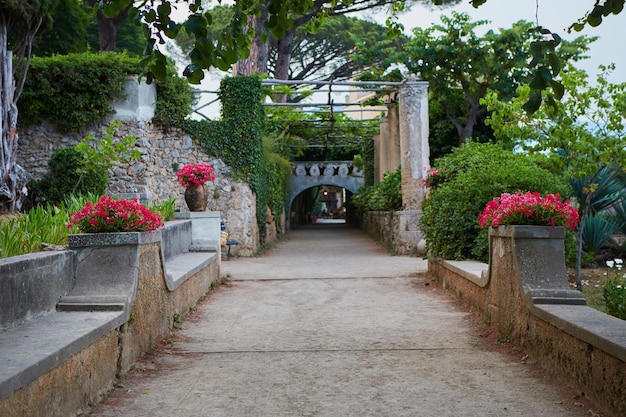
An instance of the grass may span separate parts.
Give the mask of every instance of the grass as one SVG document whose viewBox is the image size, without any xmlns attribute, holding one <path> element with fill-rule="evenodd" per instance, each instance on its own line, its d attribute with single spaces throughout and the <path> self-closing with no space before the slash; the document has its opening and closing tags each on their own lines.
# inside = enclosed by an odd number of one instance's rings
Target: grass
<svg viewBox="0 0 626 417">
<path fill-rule="evenodd" d="M 602 296 L 603 287 L 609 276 L 608 272 L 610 268 L 603 266 L 599 267 L 591 268 L 585 268 L 581 269 L 581 282 L 583 286 L 583 290 L 582 292 L 589 306 L 595 309 L 606 313 L 606 307 L 603 301 Z M 570 284 L 574 290 L 576 286 L 574 278 L 575 274 L 574 269 L 567 269 Z"/>
</svg>

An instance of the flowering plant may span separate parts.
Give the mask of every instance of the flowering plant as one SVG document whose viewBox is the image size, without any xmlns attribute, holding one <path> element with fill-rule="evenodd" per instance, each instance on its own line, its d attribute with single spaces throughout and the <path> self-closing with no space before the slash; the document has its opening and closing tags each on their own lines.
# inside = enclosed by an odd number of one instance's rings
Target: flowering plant
<svg viewBox="0 0 626 417">
<path fill-rule="evenodd" d="M 215 174 L 213 168 L 207 164 L 200 163 L 196 164 L 188 164 L 177 170 L 177 178 L 180 184 L 186 187 L 189 187 L 195 185 L 201 185 L 208 181 L 211 181 L 215 180 Z"/>
<path fill-rule="evenodd" d="M 563 226 L 570 230 L 574 230 L 578 222 L 579 215 L 577 211 L 568 200 L 561 202 L 559 194 L 547 194 L 544 198 L 537 192 L 525 192 L 519 191 L 514 194 L 504 193 L 499 197 L 495 198 L 488 203 L 478 218 L 480 226 L 484 228 L 491 226 L 496 228 L 500 225 L 510 225 L 514 224 L 559 226 Z"/>
<path fill-rule="evenodd" d="M 75 212 L 70 215 L 70 223 L 66 226 L 69 228 L 76 226 L 82 231 L 86 233 L 129 232 L 134 232 L 153 231 L 164 226 L 160 213 L 154 213 L 136 200 L 115 200 L 109 196 L 102 196 L 97 203 L 87 202 L 80 211 Z"/>
<path fill-rule="evenodd" d="M 615 259 L 606 261 L 606 265 L 612 272 L 612 276 L 609 276 L 603 287 L 602 298 L 605 304 L 607 313 L 622 320 L 626 320 L 626 274 L 622 272 L 623 260 L 619 258 Z"/>
<path fill-rule="evenodd" d="M 433 188 L 438 184 L 439 180 L 436 176 L 438 172 L 436 169 L 430 169 L 426 174 L 421 180 L 420 183 L 420 187 L 423 188 Z"/>
</svg>

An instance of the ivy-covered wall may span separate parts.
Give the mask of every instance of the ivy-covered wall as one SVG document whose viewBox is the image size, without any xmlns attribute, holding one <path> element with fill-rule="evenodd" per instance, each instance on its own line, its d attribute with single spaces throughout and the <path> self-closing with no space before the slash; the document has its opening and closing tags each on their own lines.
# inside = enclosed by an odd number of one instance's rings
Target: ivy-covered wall
<svg viewBox="0 0 626 417">
<path fill-rule="evenodd" d="M 261 234 L 265 234 L 267 207 L 275 214 L 279 214 L 284 205 L 284 188 L 281 179 L 282 172 L 270 161 L 265 159 L 263 151 L 264 121 L 265 117 L 262 105 L 262 90 L 260 78 L 253 76 L 225 77 L 221 82 L 219 96 L 222 104 L 221 121 L 185 121 L 183 128 L 195 139 L 204 145 L 207 154 L 221 158 L 226 164 L 233 168 L 235 177 L 247 182 L 256 194 L 257 204 L 257 220 Z M 283 193 L 283 197 L 276 198 L 276 190 Z"/>
<path fill-rule="evenodd" d="M 23 91 L 18 102 L 19 114 L 18 124 L 25 125 L 39 124 L 43 121 L 50 122 L 63 132 L 74 133 L 91 126 L 114 113 L 113 104 L 116 100 L 123 98 L 125 81 L 129 75 L 136 75 L 142 72 L 139 58 L 131 57 L 124 53 L 107 52 L 105 53 L 85 53 L 32 58 Z M 157 99 L 155 115 L 153 122 L 165 127 L 180 126 L 184 118 L 191 113 L 192 97 L 192 89 L 185 79 L 175 75 L 175 68 L 168 68 L 168 75 L 165 81 L 157 83 Z"/>
</svg>

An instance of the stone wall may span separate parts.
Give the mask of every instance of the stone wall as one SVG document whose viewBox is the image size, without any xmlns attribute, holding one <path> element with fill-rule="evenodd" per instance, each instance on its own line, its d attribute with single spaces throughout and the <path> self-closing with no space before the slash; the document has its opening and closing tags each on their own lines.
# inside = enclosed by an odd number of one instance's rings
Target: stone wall
<svg viewBox="0 0 626 417">
<path fill-rule="evenodd" d="M 537 362 L 545 371 L 584 393 L 605 415 L 626 416 L 626 386 L 623 379 L 626 371 L 626 322 L 598 311 L 586 305 L 582 294 L 570 288 L 566 276 L 564 250 L 564 229 L 544 226 L 502 226 L 490 230 L 490 265 L 472 261 L 452 261 L 436 259 L 429 260 L 429 271 L 441 286 L 449 290 L 483 316 L 502 335 L 521 348 L 530 359 Z"/>
<path fill-rule="evenodd" d="M 420 244 L 423 237 L 418 225 L 421 214 L 421 210 L 408 210 L 404 211 L 384 212 L 368 212 L 363 215 L 360 226 L 370 237 L 379 242 L 390 252 L 396 255 L 405 255 L 414 256 L 420 254 L 423 249 Z"/>
<path fill-rule="evenodd" d="M 259 233 L 256 217 L 256 197 L 247 183 L 233 180 L 231 176 L 231 169 L 219 159 L 207 156 L 200 145 L 193 140 L 190 136 L 178 129 L 170 129 L 166 131 L 148 121 L 124 121 L 118 133 L 119 137 L 130 135 L 136 137 L 136 147 L 141 153 L 141 159 L 127 164 L 116 164 L 110 177 L 109 192 L 128 198 L 138 197 L 143 203 L 161 202 L 173 197 L 179 210 L 187 211 L 183 196 L 184 188 L 176 182 L 175 165 L 182 166 L 188 163 L 207 163 L 212 165 L 216 173 L 216 180 L 208 184 L 209 198 L 208 210 L 220 212 L 230 239 L 238 241 L 239 245 L 233 248 L 234 255 L 251 256 L 259 250 Z M 109 122 L 103 122 L 79 133 L 63 133 L 46 123 L 39 126 L 20 127 L 19 132 L 18 163 L 25 168 L 31 177 L 37 179 L 42 177 L 47 171 L 47 161 L 55 149 L 69 146 L 73 146 L 89 134 L 94 134 L 96 138 L 101 138 Z"/>
</svg>

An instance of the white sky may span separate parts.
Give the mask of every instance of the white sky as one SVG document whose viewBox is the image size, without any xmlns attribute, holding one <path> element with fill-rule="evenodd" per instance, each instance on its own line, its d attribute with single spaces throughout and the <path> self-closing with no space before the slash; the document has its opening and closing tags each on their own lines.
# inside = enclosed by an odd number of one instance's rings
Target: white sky
<svg viewBox="0 0 626 417">
<path fill-rule="evenodd" d="M 626 82 L 626 53 L 621 49 L 624 31 L 620 25 L 626 24 L 626 11 L 616 16 L 612 15 L 603 20 L 602 24 L 595 28 L 587 26 L 582 32 L 567 33 L 566 29 L 584 15 L 594 5 L 594 0 L 490 0 L 476 9 L 469 4 L 469 0 L 464 0 L 452 8 L 432 8 L 416 5 L 411 10 L 401 15 L 399 21 L 404 25 L 406 33 L 410 34 L 413 27 L 425 28 L 433 24 L 441 24 L 440 15 L 450 15 L 452 10 L 469 13 L 473 21 L 486 19 L 492 23 L 483 26 L 484 30 L 506 28 L 518 20 L 526 20 L 545 27 L 558 34 L 564 39 L 570 40 L 582 35 L 600 37 L 590 45 L 589 59 L 576 63 L 577 67 L 586 70 L 589 74 L 592 83 L 598 71 L 598 65 L 615 63 L 616 68 L 609 80 L 615 83 Z M 200 88 L 216 90 L 219 86 L 219 75 L 208 73 Z M 386 13 L 379 11 L 375 14 L 369 14 L 368 18 L 383 24 L 387 17 Z M 213 105 L 206 113 L 213 119 L 219 115 L 219 105 Z"/>
</svg>

